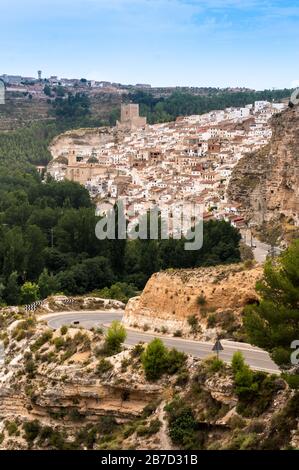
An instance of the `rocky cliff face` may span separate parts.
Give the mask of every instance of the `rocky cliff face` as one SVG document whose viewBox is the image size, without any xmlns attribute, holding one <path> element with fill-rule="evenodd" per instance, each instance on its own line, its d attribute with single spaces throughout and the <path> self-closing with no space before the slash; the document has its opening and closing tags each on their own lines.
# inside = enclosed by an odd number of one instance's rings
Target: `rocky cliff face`
<svg viewBox="0 0 299 470">
<path fill-rule="evenodd" d="M 63 155 L 68 156 L 70 152 L 74 151 L 76 153 L 80 152 L 89 154 L 91 148 L 108 143 L 113 143 L 115 138 L 114 130 L 106 127 L 100 127 L 102 128 L 90 129 L 81 129 L 68 131 L 56 137 L 52 142 L 49 149 L 54 159 Z"/>
<path fill-rule="evenodd" d="M 256 301 L 255 283 L 262 275 L 262 267 L 255 267 L 247 270 L 242 263 L 237 265 L 210 267 L 191 270 L 170 270 L 154 274 L 150 279 L 140 297 L 132 298 L 127 305 L 125 312 L 124 321 L 126 325 L 155 330 L 166 328 L 170 333 L 180 329 L 185 334 L 190 333 L 190 325 L 188 321 L 190 316 L 195 316 L 198 320 L 203 339 L 213 337 L 218 333 L 217 328 L 221 331 L 222 327 L 226 330 L 237 328 L 240 323 L 240 313 L 245 305 Z"/>
<path fill-rule="evenodd" d="M 59 329 L 53 333 L 44 323 L 38 323 L 33 318 L 23 321 L 16 321 L 7 328 L 5 335 L 5 364 L 0 367 L 0 449 L 20 449 L 29 447 L 40 448 L 69 448 L 72 441 L 74 448 L 81 448 L 88 444 L 86 439 L 89 432 L 93 427 L 93 433 L 103 436 L 111 434 L 117 427 L 121 429 L 128 423 L 134 422 L 142 415 L 143 409 L 161 395 L 161 384 L 147 384 L 144 377 L 140 377 L 140 370 L 135 367 L 128 371 L 128 364 L 134 364 L 134 358 L 129 351 L 124 351 L 113 357 L 105 359 L 98 353 L 103 344 L 103 333 L 99 331 L 94 332 L 81 329 L 69 328 L 63 335 Z M 45 436 L 33 445 L 30 435 L 32 427 Z M 30 432 L 24 431 L 29 422 Z M 80 429 L 83 434 L 79 439 Z"/>
<path fill-rule="evenodd" d="M 259 225 L 263 223 L 284 218 L 292 224 L 299 225 L 299 105 L 273 117 L 272 122 L 273 137 L 269 145 L 257 152 L 243 157 L 235 168 L 233 172 L 228 191 L 228 196 L 231 201 L 241 203 L 247 218 Z"/>
<path fill-rule="evenodd" d="M 7 326 L 5 317 L 2 323 L 2 335 L 6 348 L 5 363 L 0 369 L 0 449 L 145 449 L 168 450 L 183 448 L 192 449 L 277 449 L 289 447 L 297 448 L 299 443 L 298 416 L 299 394 L 292 391 L 281 377 L 258 373 L 253 376 L 260 391 L 253 395 L 251 390 L 239 396 L 231 366 L 210 358 L 204 361 L 188 356 L 175 372 L 168 370 L 156 381 L 148 381 L 145 375 L 141 359 L 144 346 L 140 344 L 109 357 L 103 355 L 103 332 L 72 328 L 51 332 L 46 325 L 32 317 L 24 317 Z"/>
</svg>

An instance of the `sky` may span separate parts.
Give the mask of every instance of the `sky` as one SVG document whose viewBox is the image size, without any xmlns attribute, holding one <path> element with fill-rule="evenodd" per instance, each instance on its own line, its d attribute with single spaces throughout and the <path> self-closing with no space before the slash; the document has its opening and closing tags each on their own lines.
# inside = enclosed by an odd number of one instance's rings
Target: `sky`
<svg viewBox="0 0 299 470">
<path fill-rule="evenodd" d="M 35 76 L 40 68 L 44 77 L 56 74 L 60 77 L 104 80 L 126 84 L 148 83 L 154 86 L 213 86 L 218 87 L 239 86 L 258 89 L 299 87 L 299 1 L 279 0 L 18 0 L 10 1 L 0 0 L 0 73 Z"/>
</svg>

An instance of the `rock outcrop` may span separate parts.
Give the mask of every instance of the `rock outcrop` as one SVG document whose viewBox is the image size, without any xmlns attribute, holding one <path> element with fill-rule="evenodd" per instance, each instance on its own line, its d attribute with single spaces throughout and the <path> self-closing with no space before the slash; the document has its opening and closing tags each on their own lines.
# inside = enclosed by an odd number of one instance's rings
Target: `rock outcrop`
<svg viewBox="0 0 299 470">
<path fill-rule="evenodd" d="M 285 219 L 291 225 L 299 225 L 299 106 L 295 106 L 272 118 L 272 126 L 273 134 L 270 144 L 257 152 L 243 157 L 234 169 L 228 190 L 228 197 L 233 202 L 241 203 L 246 218 L 257 225 L 264 223 Z"/>
<path fill-rule="evenodd" d="M 81 129 L 68 131 L 54 138 L 49 149 L 54 159 L 62 155 L 68 156 L 71 151 L 78 152 L 82 152 L 87 151 L 89 154 L 91 148 L 108 143 L 113 143 L 115 138 L 115 132 L 111 128 L 101 127 L 102 128 Z"/>
<path fill-rule="evenodd" d="M 209 358 L 203 361 L 190 356 L 176 356 L 177 369 L 167 370 L 155 381 L 148 381 L 144 370 L 142 356 L 145 346 L 140 344 L 122 351 L 112 356 L 105 356 L 103 332 L 72 328 L 52 332 L 46 325 L 29 316 L 7 328 L 4 324 L 6 351 L 5 365 L 0 368 L 0 449 L 53 449 L 58 450 L 99 449 L 120 450 L 137 449 L 171 450 L 180 448 L 203 449 L 281 449 L 298 444 L 298 412 L 299 394 L 291 390 L 283 379 L 258 372 L 251 376 L 259 390 L 254 396 L 251 389 L 245 387 L 241 397 L 236 386 L 234 373 L 231 367 L 214 358 Z"/>
<path fill-rule="evenodd" d="M 117 300 L 111 299 L 105 299 L 97 297 L 92 296 L 88 296 L 76 297 L 71 298 L 64 295 L 56 295 L 47 298 L 38 306 L 37 311 L 39 314 L 56 312 L 69 311 L 96 310 L 123 310 L 126 305 L 122 302 Z"/>
<path fill-rule="evenodd" d="M 148 329 L 166 328 L 170 333 L 180 329 L 184 334 L 190 332 L 190 326 L 187 319 L 191 316 L 196 316 L 204 334 L 211 334 L 209 318 L 212 314 L 221 327 L 221 320 L 225 321 L 230 315 L 232 323 L 240 321 L 240 313 L 245 305 L 257 301 L 257 295 L 255 291 L 255 283 L 262 275 L 262 267 L 258 266 L 247 270 L 242 263 L 234 265 L 200 268 L 192 270 L 170 270 L 154 274 L 148 282 L 140 297 L 131 298 L 126 307 L 123 321 L 127 325 L 142 328 L 146 325 Z"/>
</svg>

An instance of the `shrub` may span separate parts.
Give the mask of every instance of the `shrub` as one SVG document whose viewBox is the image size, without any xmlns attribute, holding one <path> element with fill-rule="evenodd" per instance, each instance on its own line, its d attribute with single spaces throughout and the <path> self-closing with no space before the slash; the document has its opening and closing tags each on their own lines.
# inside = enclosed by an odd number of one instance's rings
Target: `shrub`
<svg viewBox="0 0 299 470">
<path fill-rule="evenodd" d="M 180 352 L 173 348 L 167 352 L 167 366 L 166 370 L 168 374 L 172 375 L 176 373 L 181 370 L 184 365 L 185 365 L 187 357 L 184 353 Z"/>
<path fill-rule="evenodd" d="M 156 380 L 160 378 L 166 369 L 168 362 L 168 355 L 167 349 L 163 343 L 160 339 L 156 338 L 150 343 L 148 345 L 146 349 L 142 354 L 141 359 L 142 363 L 146 376 L 147 380 Z"/>
<path fill-rule="evenodd" d="M 232 360 L 232 367 L 234 374 L 235 374 L 243 369 L 245 365 L 245 363 L 243 355 L 241 352 L 238 351 L 234 353 Z"/>
<path fill-rule="evenodd" d="M 283 410 L 273 416 L 267 438 L 265 440 L 262 444 L 261 447 L 262 450 L 273 450 L 282 449 L 289 445 L 291 437 L 292 430 L 296 429 L 298 425 L 299 394 L 297 391 L 296 394 L 290 398 Z"/>
<path fill-rule="evenodd" d="M 142 363 L 146 376 L 147 380 L 156 380 L 160 378 L 164 373 L 174 374 L 180 370 L 184 366 L 187 357 L 184 353 L 180 352 L 175 349 L 168 350 L 165 346 L 161 340 L 156 338 L 148 345 L 146 349 L 143 353 L 141 357 Z"/>
<path fill-rule="evenodd" d="M 60 332 L 63 337 L 68 331 L 68 326 L 64 325 L 60 328 Z"/>
<path fill-rule="evenodd" d="M 290 351 L 281 347 L 274 347 L 272 351 L 272 357 L 274 361 L 277 364 L 281 365 L 288 364 L 290 361 Z"/>
<path fill-rule="evenodd" d="M 229 419 L 228 424 L 231 429 L 242 429 L 246 426 L 246 422 L 244 419 L 237 415 L 234 415 Z"/>
<path fill-rule="evenodd" d="M 49 441 L 50 446 L 58 450 L 67 450 L 65 441 L 62 435 L 59 431 L 53 430 L 50 436 Z"/>
<path fill-rule="evenodd" d="M 299 387 L 299 374 L 293 374 L 295 375 L 287 374 L 283 374 L 282 376 L 283 378 L 288 384 L 292 389 L 298 389 Z"/>
<path fill-rule="evenodd" d="M 224 330 L 228 333 L 229 333 L 233 332 L 236 328 L 236 320 L 233 312 L 228 310 L 217 314 L 217 322 L 219 322 Z"/>
<path fill-rule="evenodd" d="M 110 327 L 107 332 L 105 339 L 105 346 L 107 353 L 111 355 L 119 353 L 121 350 L 121 346 L 124 342 L 127 336 L 126 331 L 123 325 L 118 321 L 113 321 Z"/>
<path fill-rule="evenodd" d="M 190 406 L 184 404 L 181 399 L 175 399 L 169 404 L 165 408 L 168 414 L 169 426 L 169 434 L 173 443 L 181 447 L 185 448 L 189 448 L 194 447 L 196 436 L 195 432 L 197 428 L 197 423 L 195 419 L 194 414 Z"/>
<path fill-rule="evenodd" d="M 258 416 L 265 411 L 266 411 L 272 402 L 274 394 L 278 386 L 276 382 L 277 377 L 268 375 L 262 372 L 253 372 L 245 362 L 241 353 L 238 352 L 233 355 L 232 366 L 234 374 L 235 390 L 238 397 L 237 411 L 247 417 Z"/>
<path fill-rule="evenodd" d="M 184 386 L 188 383 L 189 379 L 189 372 L 185 369 L 184 369 L 178 374 L 177 379 L 175 385 L 180 386 Z"/>
<path fill-rule="evenodd" d="M 42 441 L 46 441 L 44 440 L 49 439 L 53 431 L 51 427 L 50 426 L 46 426 L 42 428 L 39 435 L 39 439 Z"/>
<path fill-rule="evenodd" d="M 103 335 L 103 328 L 99 327 L 98 327 L 94 329 L 94 332 L 95 334 L 100 336 Z"/>
<path fill-rule="evenodd" d="M 124 358 L 121 362 L 121 372 L 126 372 L 127 369 L 131 362 L 126 358 Z"/>
<path fill-rule="evenodd" d="M 216 317 L 216 315 L 214 314 L 210 314 L 208 317 L 207 324 L 209 328 L 213 328 L 215 327 L 217 322 Z"/>
<path fill-rule="evenodd" d="M 31 317 L 26 320 L 22 321 L 13 329 L 12 336 L 16 341 L 20 341 L 25 338 L 30 338 L 34 333 L 34 328 L 36 324 L 36 323 L 35 319 Z"/>
<path fill-rule="evenodd" d="M 244 261 L 244 265 L 245 269 L 251 269 L 254 265 L 255 264 L 254 259 L 248 259 Z"/>
<path fill-rule="evenodd" d="M 160 429 L 162 425 L 161 421 L 157 418 L 153 420 L 152 420 L 147 427 L 145 426 L 139 426 L 137 429 L 137 435 L 140 436 L 150 436 L 157 433 Z"/>
<path fill-rule="evenodd" d="M 85 415 L 80 413 L 76 408 L 71 410 L 69 416 L 71 420 L 75 422 L 79 422 L 83 420 L 85 417 Z"/>
<path fill-rule="evenodd" d="M 195 334 L 200 330 L 199 321 L 196 315 L 192 315 L 188 317 L 187 320 L 193 334 Z"/>
<path fill-rule="evenodd" d="M 216 357 L 213 357 L 211 361 L 209 362 L 208 367 L 209 372 L 216 373 L 222 371 L 220 370 L 224 370 L 225 366 L 224 362 L 220 359 Z"/>
<path fill-rule="evenodd" d="M 36 420 L 33 421 L 24 423 L 23 428 L 25 432 L 25 439 L 28 441 L 26 442 L 32 443 L 37 437 L 38 436 L 41 429 L 41 427 L 38 421 Z"/>
<path fill-rule="evenodd" d="M 25 371 L 29 376 L 30 377 L 34 377 L 36 370 L 36 366 L 34 360 L 31 358 L 30 358 L 25 361 Z"/>
<path fill-rule="evenodd" d="M 102 359 L 97 366 L 97 371 L 99 375 L 103 375 L 109 371 L 113 369 L 113 366 L 110 361 L 106 360 L 107 359 Z"/>
<path fill-rule="evenodd" d="M 31 351 L 35 352 L 39 350 L 44 344 L 51 340 L 53 334 L 52 330 L 49 330 L 45 332 L 35 341 L 35 343 L 30 347 Z"/>
<path fill-rule="evenodd" d="M 9 422 L 6 422 L 5 425 L 7 431 L 9 436 L 11 436 L 17 433 L 18 429 L 18 425 L 13 421 Z"/>
<path fill-rule="evenodd" d="M 197 297 L 197 301 L 196 299 L 198 305 L 201 306 L 205 306 L 207 302 L 205 295 L 202 293 Z"/>
<path fill-rule="evenodd" d="M 80 430 L 77 434 L 75 444 L 75 449 L 77 449 L 82 445 L 88 449 L 93 449 L 95 443 L 97 438 L 98 428 L 95 426 L 90 427 L 88 424 L 87 426 L 81 429 Z"/>
<path fill-rule="evenodd" d="M 153 401 L 144 407 L 142 414 L 142 418 L 146 419 L 147 418 L 153 414 L 156 410 L 159 404 L 157 401 Z"/>
<path fill-rule="evenodd" d="M 258 442 L 258 436 L 254 433 L 244 434 L 246 433 L 241 433 L 234 437 L 228 447 L 229 450 L 254 450 L 257 448 Z"/>
<path fill-rule="evenodd" d="M 63 349 L 65 345 L 65 341 L 64 338 L 60 337 L 56 337 L 58 338 L 55 338 L 53 342 L 55 347 L 58 351 Z"/>
<path fill-rule="evenodd" d="M 99 422 L 99 429 L 102 434 L 112 434 L 114 430 L 117 426 L 117 423 L 115 417 L 111 416 L 101 416 Z"/>
</svg>

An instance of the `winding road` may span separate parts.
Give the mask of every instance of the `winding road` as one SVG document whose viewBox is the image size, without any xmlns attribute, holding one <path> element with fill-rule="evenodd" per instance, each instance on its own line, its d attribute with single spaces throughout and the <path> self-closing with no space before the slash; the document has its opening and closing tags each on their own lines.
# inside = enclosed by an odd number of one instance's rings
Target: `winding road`
<svg viewBox="0 0 299 470">
<path fill-rule="evenodd" d="M 282 250 L 278 247 L 276 247 L 272 248 L 271 245 L 264 243 L 253 237 L 251 239 L 251 234 L 249 230 L 241 230 L 241 232 L 243 240 L 247 246 L 252 247 L 253 252 L 255 260 L 260 263 L 264 263 L 272 251 L 275 256 L 276 256 L 281 254 L 283 250 Z"/>
<path fill-rule="evenodd" d="M 57 329 L 64 325 L 72 325 L 81 326 L 87 329 L 94 327 L 98 327 L 107 328 L 113 320 L 122 320 L 123 315 L 123 311 L 96 311 L 92 312 L 68 312 L 44 315 L 39 320 L 45 320 L 52 329 Z M 127 328 L 127 334 L 126 345 L 131 346 L 135 345 L 141 342 L 147 343 L 157 337 L 161 338 L 167 347 L 174 347 L 178 350 L 194 356 L 203 359 L 213 354 L 212 349 L 214 343 L 190 340 L 163 335 L 152 334 L 137 331 L 133 329 Z M 254 369 L 272 373 L 279 374 L 280 370 L 272 360 L 267 352 L 248 344 L 222 340 L 221 342 L 224 349 L 220 354 L 220 358 L 226 362 L 230 363 L 233 355 L 236 351 L 241 351 L 247 363 Z"/>
</svg>

